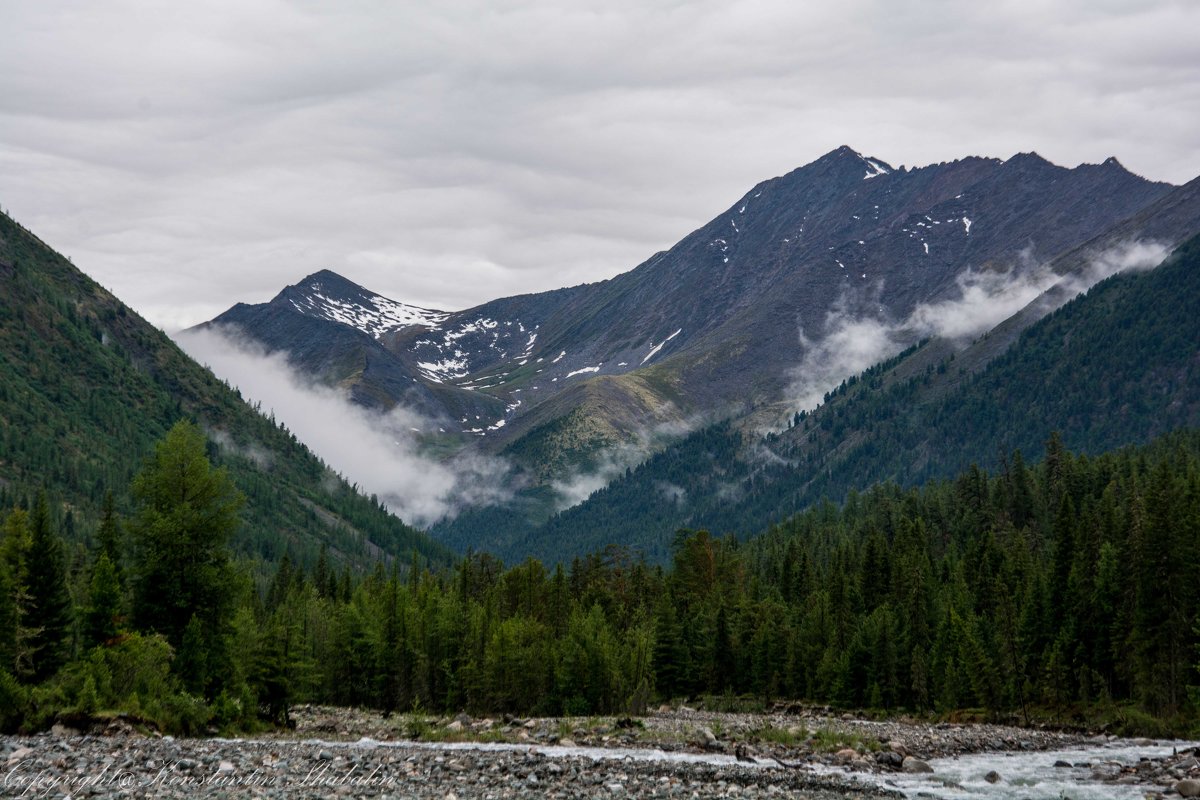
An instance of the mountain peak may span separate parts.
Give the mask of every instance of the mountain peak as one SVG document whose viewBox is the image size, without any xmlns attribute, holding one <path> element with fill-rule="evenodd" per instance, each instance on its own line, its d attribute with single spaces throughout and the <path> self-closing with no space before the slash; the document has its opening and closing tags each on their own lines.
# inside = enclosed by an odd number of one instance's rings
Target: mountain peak
<svg viewBox="0 0 1200 800">
<path fill-rule="evenodd" d="M 289 289 L 302 289 L 318 290 L 343 294 L 359 294 L 368 293 L 366 289 L 360 285 L 329 269 L 321 269 L 311 274 L 284 290 L 285 292 Z"/>
<path fill-rule="evenodd" d="M 377 294 L 329 269 L 322 269 L 281 291 L 271 302 L 287 306 L 304 315 L 333 321 L 348 325 L 376 338 L 399 328 L 411 326 L 435 327 L 449 315 L 445 312 L 408 305 Z"/>
<path fill-rule="evenodd" d="M 848 174 L 852 173 L 864 180 L 892 172 L 894 168 L 885 162 L 873 157 L 865 156 L 847 145 L 843 145 L 820 157 L 808 166 L 816 166 L 840 170 L 845 170 Z M 863 170 L 861 176 L 857 175 L 859 170 Z"/>
<path fill-rule="evenodd" d="M 1021 152 L 1014 155 L 1003 164 L 1007 165 L 1031 168 L 1055 167 L 1053 163 L 1046 159 L 1035 151 Z"/>
</svg>

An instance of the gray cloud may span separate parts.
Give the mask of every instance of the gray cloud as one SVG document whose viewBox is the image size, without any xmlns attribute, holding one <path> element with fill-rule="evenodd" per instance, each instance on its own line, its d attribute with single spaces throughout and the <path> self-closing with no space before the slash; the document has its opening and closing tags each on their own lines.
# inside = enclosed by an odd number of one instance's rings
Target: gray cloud
<svg viewBox="0 0 1200 800">
<path fill-rule="evenodd" d="M 1003 157 L 1032 148 L 1067 166 L 1117 155 L 1131 170 L 1180 183 L 1200 172 L 1200 154 L 1194 146 L 1194 109 L 1200 106 L 1200 67 L 1191 33 L 1200 28 L 1200 6 L 1187 0 L 1061 0 L 974 5 L 944 0 L 854 0 L 821 6 L 772 0 L 743 3 L 610 2 L 596 8 L 549 2 L 316 3 L 255 0 L 165 6 L 145 0 L 69 5 L 15 0 L 0 5 L 0 162 L 4 207 L 150 319 L 170 330 L 211 317 L 237 300 L 262 301 L 314 269 L 329 267 L 389 296 L 430 307 L 461 308 L 506 294 L 597 280 L 628 269 L 697 227 L 754 184 L 846 143 L 895 163 L 923 164 L 974 154 Z"/>
<path fill-rule="evenodd" d="M 500 459 L 467 453 L 446 462 L 423 455 L 415 432 L 435 426 L 408 409 L 398 407 L 383 415 L 355 405 L 336 389 L 312 383 L 295 373 L 288 365 L 284 353 L 271 354 L 225 331 L 207 330 L 178 333 L 175 340 L 194 358 L 207 365 L 240 391 L 249 402 L 260 402 L 263 413 L 272 414 L 332 468 L 369 494 L 375 494 L 395 514 L 411 524 L 426 525 L 455 514 L 468 506 L 500 502 L 509 496 L 505 484 L 509 466 Z M 225 436 L 216 437 L 219 447 L 237 447 Z M 254 459 L 255 448 L 243 446 L 237 452 Z M 270 466 L 259 449 L 257 462 L 265 469 Z"/>
</svg>

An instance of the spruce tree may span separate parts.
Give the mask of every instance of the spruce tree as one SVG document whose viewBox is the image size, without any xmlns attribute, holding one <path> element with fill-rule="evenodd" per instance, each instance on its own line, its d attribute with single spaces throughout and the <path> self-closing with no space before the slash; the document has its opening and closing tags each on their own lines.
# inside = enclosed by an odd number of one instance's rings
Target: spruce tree
<svg viewBox="0 0 1200 800">
<path fill-rule="evenodd" d="M 86 646 L 102 645 L 116 637 L 118 632 L 118 623 L 121 613 L 122 593 L 116 569 L 108 554 L 102 551 L 97 558 L 94 568 L 89 593 L 89 603 L 84 619 L 83 632 Z"/>
<path fill-rule="evenodd" d="M 133 482 L 132 490 L 140 509 L 131 524 L 135 548 L 132 566 L 134 623 L 141 629 L 161 632 L 177 650 L 184 644 L 185 632 L 194 615 L 201 630 L 189 637 L 189 647 L 199 640 L 211 649 L 220 646 L 233 612 L 232 601 L 234 579 L 227 545 L 239 523 L 237 513 L 244 500 L 222 469 L 213 469 L 206 455 L 204 434 L 192 422 L 181 421 L 156 445 L 155 452 Z M 217 653 L 209 653 L 207 663 L 220 663 Z"/>
<path fill-rule="evenodd" d="M 119 577 L 121 570 L 121 546 L 120 523 L 115 511 L 115 506 L 112 491 L 107 491 L 104 498 L 101 511 L 101 520 L 97 532 L 97 539 L 101 552 L 106 555 Z"/>
<path fill-rule="evenodd" d="M 26 558 L 29 602 L 25 609 L 26 625 L 34 631 L 31 642 L 33 679 L 40 682 L 53 675 L 67 660 L 70 650 L 71 602 L 67 587 L 62 542 L 52 528 L 48 502 L 44 492 L 39 492 L 30 521 L 30 547 Z"/>
</svg>

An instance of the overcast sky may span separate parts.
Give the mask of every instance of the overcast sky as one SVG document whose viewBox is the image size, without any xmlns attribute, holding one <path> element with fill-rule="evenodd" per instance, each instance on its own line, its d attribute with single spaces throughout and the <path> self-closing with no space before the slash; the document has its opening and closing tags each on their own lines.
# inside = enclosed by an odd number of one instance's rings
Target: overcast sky
<svg viewBox="0 0 1200 800">
<path fill-rule="evenodd" d="M 60 2 L 4 0 L 0 4 L 0 205 L 153 322 L 170 331 L 212 317 L 236 301 L 262 302 L 312 271 L 327 267 L 393 298 L 450 311 L 505 295 L 598 280 L 629 269 L 705 222 L 759 181 L 788 171 L 844 143 L 897 165 L 920 165 L 974 154 L 1004 158 L 1031 149 L 1067 167 L 1116 155 L 1133 172 L 1178 184 L 1200 174 L 1200 3 L 1190 0 L 871 0 L 734 2 L 617 0 L 596 3 L 441 0 L 434 2 Z"/>
</svg>

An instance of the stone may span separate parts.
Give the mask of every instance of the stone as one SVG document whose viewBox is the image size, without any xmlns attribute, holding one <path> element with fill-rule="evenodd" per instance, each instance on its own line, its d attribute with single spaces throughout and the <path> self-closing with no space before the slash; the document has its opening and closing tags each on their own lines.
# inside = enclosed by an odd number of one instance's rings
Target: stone
<svg viewBox="0 0 1200 800">
<path fill-rule="evenodd" d="M 318 759 L 325 761 L 331 761 L 334 757 L 332 753 L 328 750 L 322 749 L 318 754 Z"/>
<path fill-rule="evenodd" d="M 984 780 L 991 784 L 999 783 L 1002 779 L 999 773 L 994 770 L 987 773 L 984 777 Z"/>
<path fill-rule="evenodd" d="M 1177 782 L 1174 786 L 1175 791 L 1179 793 L 1181 797 L 1200 797 L 1200 780 L 1192 779 L 1186 779 Z"/>
<path fill-rule="evenodd" d="M 234 772 L 235 768 L 232 762 L 227 760 L 222 760 L 219 764 L 217 771 L 220 774 L 228 774 Z"/>
<path fill-rule="evenodd" d="M 901 768 L 904 758 L 900 753 L 891 751 L 883 751 L 876 754 L 875 759 L 877 764 L 888 768 L 897 769 Z"/>
<path fill-rule="evenodd" d="M 446 726 L 446 730 L 454 732 L 461 732 L 464 728 L 464 724 L 458 719 L 456 719 L 450 723 Z"/>
<path fill-rule="evenodd" d="M 845 748 L 838 751 L 834 754 L 834 761 L 836 764 L 843 765 L 847 764 L 859 757 L 857 751 L 851 748 Z"/>
<path fill-rule="evenodd" d="M 26 747 L 20 747 L 8 755 L 7 766 L 11 767 L 21 762 L 34 756 L 35 752 L 32 748 Z"/>
<path fill-rule="evenodd" d="M 559 745 L 565 747 L 576 747 L 577 745 L 575 741 L 569 738 L 561 738 L 558 742 Z"/>
<path fill-rule="evenodd" d="M 1053 765 L 1056 768 L 1071 768 L 1072 765 L 1068 762 L 1064 760 L 1056 760 Z"/>
<path fill-rule="evenodd" d="M 933 773 L 933 769 L 928 763 L 910 756 L 903 758 L 901 768 L 904 773 L 916 774 Z"/>
</svg>

